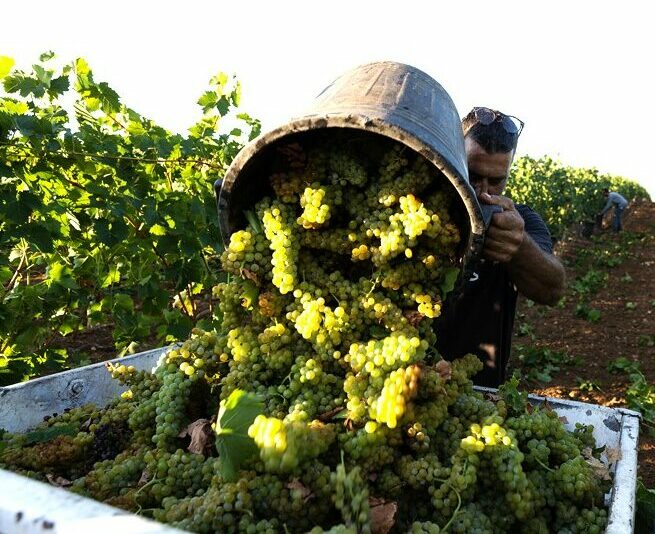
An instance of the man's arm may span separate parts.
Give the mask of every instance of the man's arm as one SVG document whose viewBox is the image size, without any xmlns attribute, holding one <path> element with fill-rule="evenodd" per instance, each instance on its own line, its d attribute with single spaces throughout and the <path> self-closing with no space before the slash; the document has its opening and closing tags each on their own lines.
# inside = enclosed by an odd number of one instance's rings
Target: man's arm
<svg viewBox="0 0 655 534">
<path fill-rule="evenodd" d="M 611 208 L 612 204 L 612 199 L 611 195 L 610 195 L 605 206 L 600 213 L 602 215 L 603 215 Z"/>
<path fill-rule="evenodd" d="M 542 250 L 526 232 L 523 241 L 517 252 L 508 263 L 508 270 L 515 285 L 522 294 L 538 303 L 552 305 L 556 304 L 564 294 L 565 282 L 565 269 L 556 257 Z"/>
<path fill-rule="evenodd" d="M 504 211 L 493 216 L 491 224 L 486 234 L 483 254 L 488 259 L 506 264 L 512 280 L 520 292 L 527 297 L 539 303 L 552 305 L 558 302 L 564 293 L 565 283 L 565 269 L 556 257 L 541 249 L 525 230 L 525 222 L 509 198 L 500 196 L 492 196 L 485 193 L 480 196 L 480 200 L 486 203 L 500 205 Z"/>
</svg>

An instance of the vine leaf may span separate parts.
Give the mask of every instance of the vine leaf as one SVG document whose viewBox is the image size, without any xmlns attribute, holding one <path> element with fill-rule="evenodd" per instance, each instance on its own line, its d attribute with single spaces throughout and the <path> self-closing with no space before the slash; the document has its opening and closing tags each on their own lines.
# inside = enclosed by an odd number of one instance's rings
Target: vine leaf
<svg viewBox="0 0 655 534">
<path fill-rule="evenodd" d="M 0 56 L 0 79 L 4 78 L 11 70 L 14 64 L 14 59 L 10 57 L 4 56 Z"/>
<path fill-rule="evenodd" d="M 502 384 L 498 390 L 498 394 L 502 397 L 511 413 L 518 415 L 524 414 L 528 408 L 527 393 L 518 391 L 519 381 L 518 377 L 515 374 L 511 379 Z"/>
<path fill-rule="evenodd" d="M 444 278 L 441 285 L 442 297 L 444 298 L 454 289 L 456 281 L 459 275 L 459 269 L 455 267 L 451 267 L 446 269 L 444 274 Z"/>
<path fill-rule="evenodd" d="M 61 425 L 32 431 L 25 434 L 25 441 L 26 445 L 31 445 L 48 442 L 59 436 L 72 436 L 76 435 L 78 431 L 75 425 L 69 424 L 67 425 Z"/>
<path fill-rule="evenodd" d="M 237 474 L 242 463 L 257 454 L 258 449 L 253 439 L 248 436 L 248 429 L 255 419 L 263 410 L 263 401 L 259 396 L 237 389 L 225 400 L 221 401 L 215 429 L 216 435 L 216 445 L 220 460 L 220 467 L 223 478 L 228 482 L 237 480 Z"/>
<path fill-rule="evenodd" d="M 241 298 L 241 303 L 244 308 L 248 310 L 252 310 L 253 302 L 257 301 L 259 295 L 259 291 L 256 285 L 250 281 L 246 280 L 243 286 L 243 290 L 240 296 Z"/>
</svg>

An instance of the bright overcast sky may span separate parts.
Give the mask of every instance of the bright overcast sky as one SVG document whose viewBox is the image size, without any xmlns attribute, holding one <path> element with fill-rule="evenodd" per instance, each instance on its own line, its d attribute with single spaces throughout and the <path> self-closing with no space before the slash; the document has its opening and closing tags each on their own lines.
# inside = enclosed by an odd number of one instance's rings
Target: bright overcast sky
<svg viewBox="0 0 655 534">
<path fill-rule="evenodd" d="M 77 1 L 3 0 L 1 9 L 0 54 L 15 57 L 18 67 L 28 68 L 41 52 L 53 49 L 62 59 L 87 58 L 98 81 L 107 81 L 121 96 L 124 103 L 168 128 L 182 133 L 198 116 L 197 100 L 211 76 L 220 70 L 236 74 L 243 84 L 242 109 L 261 120 L 266 131 L 302 111 L 317 93 L 338 75 L 362 63 L 379 60 L 401 61 L 422 69 L 442 84 L 452 97 L 461 116 L 476 104 L 493 107 L 522 118 L 526 125 L 519 144 L 519 153 L 534 156 L 551 155 L 570 165 L 592 167 L 639 181 L 655 197 L 655 176 L 649 154 L 653 151 L 655 30 L 648 1 L 559 1 L 395 1 L 343 0 L 315 1 L 176 1 L 114 0 L 110 2 Z"/>
</svg>

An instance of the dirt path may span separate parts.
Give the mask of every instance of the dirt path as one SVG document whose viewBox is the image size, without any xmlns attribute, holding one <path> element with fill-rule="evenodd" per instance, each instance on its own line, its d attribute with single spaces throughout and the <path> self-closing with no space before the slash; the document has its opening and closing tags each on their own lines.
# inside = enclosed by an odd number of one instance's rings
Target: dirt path
<svg viewBox="0 0 655 534">
<path fill-rule="evenodd" d="M 621 357 L 621 366 L 639 364 L 646 379 L 636 397 L 655 410 L 655 239 L 655 202 L 638 202 L 630 207 L 624 224 L 625 232 L 618 237 L 606 232 L 589 240 L 575 234 L 559 243 L 555 250 L 567 267 L 568 287 L 563 305 L 551 308 L 533 305 L 524 299 L 519 302 L 515 332 L 512 362 L 534 377 L 539 372 L 552 376 L 551 382 L 535 380 L 528 382 L 534 392 L 546 396 L 568 398 L 612 407 L 627 406 L 626 393 L 632 381 L 625 372 L 610 372 L 611 364 Z M 655 432 L 642 424 L 640 436 L 639 469 L 647 487 L 655 487 Z M 584 294 L 595 281 L 597 288 Z M 549 371 L 551 367 L 560 367 L 559 371 Z M 522 357 L 524 364 L 517 364 Z"/>
</svg>

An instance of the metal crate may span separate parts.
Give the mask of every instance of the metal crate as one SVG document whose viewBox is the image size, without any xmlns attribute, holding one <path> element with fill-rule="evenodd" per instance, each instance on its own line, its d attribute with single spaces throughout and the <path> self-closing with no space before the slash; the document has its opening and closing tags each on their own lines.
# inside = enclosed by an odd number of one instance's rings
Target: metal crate
<svg viewBox="0 0 655 534">
<path fill-rule="evenodd" d="M 29 479 L 0 469 L 0 534 L 64 533 L 117 532 L 124 534 L 158 533 L 167 534 L 181 531 L 71 493 L 59 488 Z M 612 488 L 606 497 L 610 507 L 607 534 L 628 534 L 634 531 L 637 455 L 640 414 L 634 411 L 610 408 L 584 403 L 530 395 L 530 402 L 537 405 L 546 401 L 562 417 L 566 418 L 565 426 L 572 430 L 577 422 L 594 425 L 594 436 L 598 444 L 620 451 L 620 458 L 614 466 L 614 479 Z M 103 362 L 14 385 L 0 388 L 0 427 L 11 432 L 26 431 L 36 426 L 46 416 L 89 403 L 104 405 L 124 390 L 116 380 L 112 380 Z M 140 369 L 152 369 L 169 346 L 113 360 Z M 481 391 L 495 392 L 487 388 L 475 388 Z"/>
</svg>

